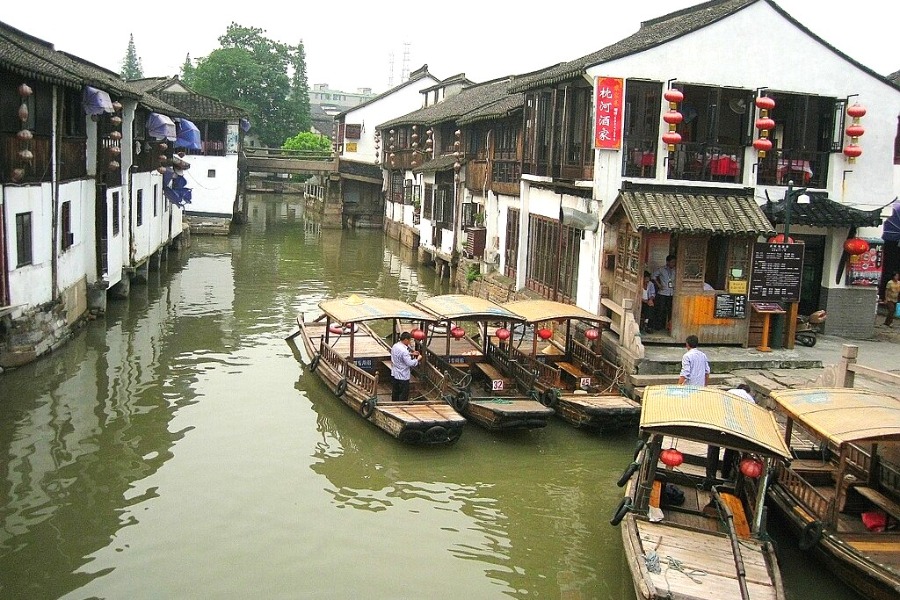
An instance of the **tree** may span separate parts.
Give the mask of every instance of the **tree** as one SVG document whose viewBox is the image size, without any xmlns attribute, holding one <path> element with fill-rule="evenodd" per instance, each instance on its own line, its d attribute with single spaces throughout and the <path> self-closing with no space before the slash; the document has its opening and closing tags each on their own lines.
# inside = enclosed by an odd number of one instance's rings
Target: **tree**
<svg viewBox="0 0 900 600">
<path fill-rule="evenodd" d="M 193 86 L 193 81 L 194 83 L 196 69 L 191 61 L 190 54 L 188 53 L 182 66 L 180 76 L 181 80 L 189 86 Z"/>
<path fill-rule="evenodd" d="M 332 149 L 332 143 L 327 137 L 307 131 L 304 131 L 286 140 L 282 146 L 283 149 L 315 152 L 330 153 Z"/>
<path fill-rule="evenodd" d="M 263 144 L 277 148 L 289 137 L 309 127 L 308 88 L 306 81 L 305 55 L 301 46 L 295 47 L 266 38 L 264 30 L 240 25 L 232 22 L 219 40 L 221 47 L 197 62 L 192 85 L 198 92 L 213 96 L 226 103 L 237 105 L 250 113 L 255 129 Z"/>
<path fill-rule="evenodd" d="M 130 35 L 129 42 L 127 48 L 125 57 L 124 57 L 120 74 L 123 80 L 134 80 L 144 78 L 141 61 L 137 54 L 132 33 Z"/>
</svg>

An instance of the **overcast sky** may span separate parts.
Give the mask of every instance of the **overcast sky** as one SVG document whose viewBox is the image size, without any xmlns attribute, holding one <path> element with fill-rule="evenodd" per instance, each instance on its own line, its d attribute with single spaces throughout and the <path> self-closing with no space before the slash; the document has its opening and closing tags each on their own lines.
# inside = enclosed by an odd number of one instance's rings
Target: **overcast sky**
<svg viewBox="0 0 900 600">
<path fill-rule="evenodd" d="M 456 0 L 452 2 L 384 2 L 349 0 L 338 2 L 236 2 L 231 0 L 166 3 L 162 5 L 109 3 L 96 5 L 72 0 L 36 0 L 32 2 L 0 2 L 0 20 L 55 45 L 59 49 L 119 72 L 132 33 L 145 76 L 177 75 L 188 52 L 192 58 L 204 57 L 219 46 L 218 38 L 231 22 L 265 29 L 267 37 L 289 44 L 304 42 L 309 84 L 326 83 L 333 89 L 352 91 L 368 86 L 378 93 L 388 88 L 393 54 L 393 85 L 399 84 L 407 48 L 409 71 L 427 63 L 431 72 L 442 79 L 463 71 L 472 80 L 483 81 L 504 75 L 532 71 L 593 52 L 635 32 L 641 22 L 700 2 L 696 0 L 641 0 L 637 2 L 604 0 L 552 0 L 540 3 L 494 0 Z M 778 0 L 780 6 L 830 44 L 884 76 L 900 69 L 895 29 L 898 13 L 894 0 Z M 765 23 L 759 23 L 759 35 L 765 35 Z"/>
</svg>

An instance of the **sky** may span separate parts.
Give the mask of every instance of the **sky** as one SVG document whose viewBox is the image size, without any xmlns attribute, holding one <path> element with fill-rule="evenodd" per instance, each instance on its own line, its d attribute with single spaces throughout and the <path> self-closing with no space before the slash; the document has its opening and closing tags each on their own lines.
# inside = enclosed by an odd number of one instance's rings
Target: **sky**
<svg viewBox="0 0 900 600">
<path fill-rule="evenodd" d="M 292 45 L 304 41 L 309 86 L 325 82 L 331 89 L 351 92 L 367 87 L 378 93 L 401 83 L 404 63 L 410 72 L 428 63 L 430 73 L 442 79 L 463 72 L 472 81 L 484 81 L 511 74 L 529 72 L 591 53 L 635 32 L 641 22 L 699 3 L 699 0 L 643 0 L 636 2 L 557 0 L 538 4 L 504 0 L 457 0 L 452 3 L 356 0 L 336 2 L 246 2 L 201 0 L 167 5 L 161 10 L 113 3 L 85 9 L 86 3 L 69 0 L 39 0 L 34 4 L 7 1 L 0 3 L 0 21 L 53 44 L 58 49 L 119 72 L 132 34 L 145 76 L 171 76 L 179 73 L 186 56 L 201 58 L 219 47 L 218 39 L 232 22 L 263 29 L 268 38 Z M 894 30 L 899 13 L 890 0 L 775 0 L 782 8 L 834 47 L 884 76 L 900 69 Z M 759 24 L 760 35 L 764 35 L 765 23 Z"/>
</svg>

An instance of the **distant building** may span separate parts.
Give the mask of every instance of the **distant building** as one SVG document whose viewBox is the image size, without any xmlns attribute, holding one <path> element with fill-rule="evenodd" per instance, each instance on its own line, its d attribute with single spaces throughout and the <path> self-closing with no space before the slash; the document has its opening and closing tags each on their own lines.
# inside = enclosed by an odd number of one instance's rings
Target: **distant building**
<svg viewBox="0 0 900 600">
<path fill-rule="evenodd" d="M 310 106 L 320 106 L 324 112 L 333 115 L 359 105 L 376 96 L 371 88 L 360 88 L 355 92 L 347 92 L 330 89 L 327 83 L 314 84 L 309 93 Z"/>
</svg>

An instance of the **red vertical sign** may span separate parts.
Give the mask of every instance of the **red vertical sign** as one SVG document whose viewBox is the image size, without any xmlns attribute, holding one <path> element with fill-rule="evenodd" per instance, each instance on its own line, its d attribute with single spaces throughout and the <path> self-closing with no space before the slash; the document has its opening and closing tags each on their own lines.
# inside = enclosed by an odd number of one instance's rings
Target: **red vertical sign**
<svg viewBox="0 0 900 600">
<path fill-rule="evenodd" d="M 596 82 L 595 97 L 595 140 L 594 145 L 596 149 L 610 149 L 621 150 L 623 107 L 624 96 L 623 91 L 623 78 L 598 77 Z"/>
</svg>

